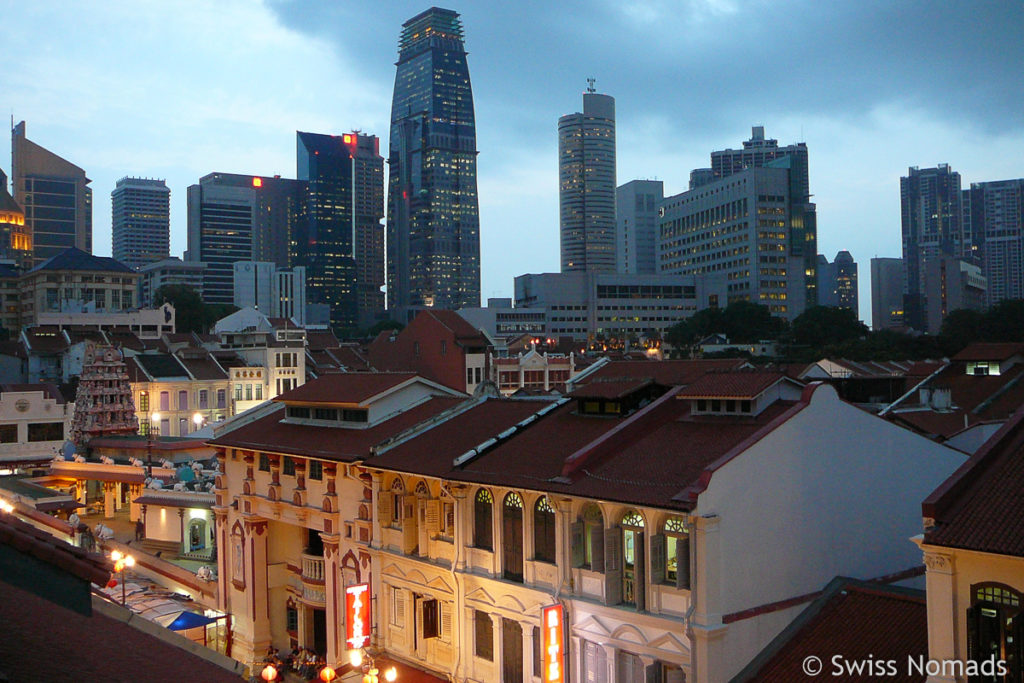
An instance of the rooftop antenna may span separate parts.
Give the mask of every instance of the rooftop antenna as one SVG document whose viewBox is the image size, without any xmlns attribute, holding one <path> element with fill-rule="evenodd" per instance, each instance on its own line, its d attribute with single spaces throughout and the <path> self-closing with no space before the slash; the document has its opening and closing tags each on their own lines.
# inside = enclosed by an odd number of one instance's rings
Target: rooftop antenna
<svg viewBox="0 0 1024 683">
<path fill-rule="evenodd" d="M 596 79 L 592 77 L 586 79 L 588 84 L 587 92 L 591 94 L 596 93 L 595 85 Z"/>
</svg>

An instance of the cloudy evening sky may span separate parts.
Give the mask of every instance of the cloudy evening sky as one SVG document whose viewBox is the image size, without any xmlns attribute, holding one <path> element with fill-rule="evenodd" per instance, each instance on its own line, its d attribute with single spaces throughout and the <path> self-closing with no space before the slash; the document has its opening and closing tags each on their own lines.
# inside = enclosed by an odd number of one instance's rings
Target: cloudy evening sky
<svg viewBox="0 0 1024 683">
<path fill-rule="evenodd" d="M 900 255 L 899 178 L 909 167 L 948 163 L 969 182 L 1024 177 L 1024 41 L 1024 2 L 720 0 L 545 2 L 470 1 L 447 6 L 462 13 L 477 117 L 482 255 L 482 296 L 510 296 L 515 274 L 558 270 L 557 117 L 580 109 L 587 76 L 617 101 L 618 182 L 653 177 L 664 181 L 667 195 L 685 191 L 690 169 L 708 165 L 710 150 L 741 146 L 755 123 L 783 145 L 806 140 L 810 151 L 810 187 L 818 206 L 819 250 L 832 260 L 839 249 L 850 249 L 861 268 L 861 317 L 870 317 L 869 258 Z M 186 247 L 186 188 L 210 171 L 295 176 L 295 130 L 338 134 L 356 129 L 379 136 L 385 157 L 400 24 L 429 5 L 403 1 L 283 2 L 219 0 L 173 3 L 111 0 L 101 3 L 0 0 L 0 104 L 4 115 L 27 121 L 27 137 L 84 168 L 94 183 L 94 252 L 110 254 L 110 191 L 124 175 L 165 178 L 172 191 L 171 252 L 179 256 Z M 0 168 L 10 173 L 10 137 L 0 139 Z"/>
</svg>

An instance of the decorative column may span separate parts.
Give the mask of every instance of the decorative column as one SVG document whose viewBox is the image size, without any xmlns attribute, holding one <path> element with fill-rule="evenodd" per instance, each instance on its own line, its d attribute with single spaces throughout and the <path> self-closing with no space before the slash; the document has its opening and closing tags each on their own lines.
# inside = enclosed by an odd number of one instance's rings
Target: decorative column
<svg viewBox="0 0 1024 683">
<path fill-rule="evenodd" d="M 464 571 L 467 565 L 467 559 L 468 549 L 471 544 L 471 531 L 468 527 L 468 521 L 470 517 L 468 503 L 468 487 L 464 485 L 453 484 L 450 488 L 451 493 L 455 501 L 454 505 L 455 515 L 455 531 L 454 543 L 456 550 L 457 560 L 454 571 Z"/>
<path fill-rule="evenodd" d="M 280 478 L 281 472 L 282 456 L 274 454 L 268 456 L 270 466 L 271 482 L 268 492 L 268 497 L 275 502 L 281 500 L 281 489 Z"/>
<path fill-rule="evenodd" d="M 123 507 L 123 488 L 125 484 L 121 482 L 114 482 L 115 490 L 115 506 L 114 504 L 115 511 L 120 511 Z"/>
<path fill-rule="evenodd" d="M 492 652 L 493 656 L 492 660 L 494 668 L 493 671 L 493 680 L 500 680 L 502 671 L 503 654 L 502 631 L 502 618 L 490 612 L 487 616 L 492 620 Z M 606 680 L 614 680 L 610 678 Z"/>
<path fill-rule="evenodd" d="M 327 662 L 332 664 L 339 661 L 342 654 L 346 648 L 344 642 L 344 634 L 345 630 L 344 617 L 343 587 L 340 552 L 339 547 L 340 535 L 331 533 L 320 533 L 324 548 L 324 569 L 325 597 L 327 632 L 327 651 L 326 656 Z"/>
<path fill-rule="evenodd" d="M 553 500 L 556 511 L 556 564 L 559 570 L 561 585 L 561 591 L 568 594 L 572 594 L 572 560 L 571 535 L 570 531 L 572 522 L 571 515 L 572 500 L 567 498 L 558 498 Z M 549 495 L 549 503 L 552 500 Z"/>
<path fill-rule="evenodd" d="M 220 611 L 229 612 L 228 591 L 231 584 L 231 568 L 230 563 L 233 550 L 228 539 L 228 507 L 221 505 L 216 505 L 212 508 L 215 515 L 215 532 L 218 536 L 217 567 L 218 571 L 217 592 L 217 607 Z M 220 499 L 220 491 L 217 498 Z"/>
<path fill-rule="evenodd" d="M 130 521 L 135 522 L 141 518 L 141 512 L 140 505 L 134 502 L 137 498 L 141 496 L 143 488 L 141 484 L 131 484 L 129 487 L 129 517 Z"/>
<path fill-rule="evenodd" d="M 108 519 L 113 518 L 115 514 L 115 486 L 114 482 L 103 482 L 102 486 L 104 495 L 104 516 Z"/>
<path fill-rule="evenodd" d="M 261 660 L 271 642 L 268 595 L 267 559 L 268 525 L 267 520 L 252 516 L 247 516 L 243 518 L 244 566 L 244 608 L 233 612 L 245 622 L 239 626 L 242 661 Z M 240 606 L 232 605 L 233 609 Z"/>
<path fill-rule="evenodd" d="M 374 549 L 379 549 L 382 547 L 383 535 L 381 521 L 379 512 L 380 508 L 380 498 L 383 493 L 382 489 L 383 481 L 383 474 L 379 471 L 371 471 L 371 476 L 372 500 L 370 513 L 372 520 L 372 537 L 370 543 L 370 547 Z"/>
<path fill-rule="evenodd" d="M 523 632 L 523 671 L 525 680 L 532 680 L 534 675 L 534 632 L 532 624 L 524 624 L 520 622 Z"/>
<path fill-rule="evenodd" d="M 929 550 L 924 553 L 924 560 L 926 567 L 927 617 L 929 659 L 936 661 L 966 661 L 967 651 L 958 652 L 957 624 L 961 611 L 957 603 L 956 576 L 954 557 L 948 554 L 941 554 Z M 955 683 L 956 679 L 951 676 L 942 676 L 940 670 L 939 674 L 929 676 L 926 683 Z"/>
<path fill-rule="evenodd" d="M 693 612 L 690 625 L 691 641 L 691 663 L 694 679 L 699 681 L 720 679 L 729 663 L 725 660 L 722 650 L 722 640 L 728 628 L 722 621 L 722 612 L 720 590 L 719 516 L 715 515 L 691 516 L 691 601 Z"/>
</svg>

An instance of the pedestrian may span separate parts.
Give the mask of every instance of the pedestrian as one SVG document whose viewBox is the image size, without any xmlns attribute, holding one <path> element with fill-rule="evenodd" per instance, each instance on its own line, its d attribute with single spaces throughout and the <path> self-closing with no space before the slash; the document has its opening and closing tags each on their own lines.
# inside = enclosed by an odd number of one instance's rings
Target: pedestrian
<svg viewBox="0 0 1024 683">
<path fill-rule="evenodd" d="M 135 526 L 135 541 L 141 541 L 144 537 L 145 533 L 145 529 L 143 521 L 142 522 L 141 518 L 136 521 Z"/>
</svg>

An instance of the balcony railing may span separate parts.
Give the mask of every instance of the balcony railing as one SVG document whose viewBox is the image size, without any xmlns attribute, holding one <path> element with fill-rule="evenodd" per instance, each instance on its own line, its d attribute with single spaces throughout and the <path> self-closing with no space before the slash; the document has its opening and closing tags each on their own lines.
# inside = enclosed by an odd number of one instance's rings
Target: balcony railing
<svg viewBox="0 0 1024 683">
<path fill-rule="evenodd" d="M 304 582 L 324 583 L 325 577 L 325 565 L 324 558 L 320 556 L 306 554 L 302 554 L 302 577 Z"/>
</svg>

